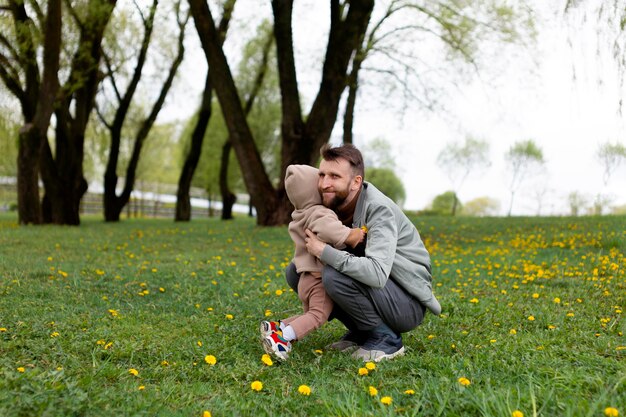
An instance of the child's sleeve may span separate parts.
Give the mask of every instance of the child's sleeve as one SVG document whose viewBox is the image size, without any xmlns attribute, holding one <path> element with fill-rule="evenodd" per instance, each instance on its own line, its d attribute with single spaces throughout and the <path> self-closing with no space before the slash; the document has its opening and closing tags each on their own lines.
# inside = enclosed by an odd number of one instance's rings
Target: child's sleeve
<svg viewBox="0 0 626 417">
<path fill-rule="evenodd" d="M 342 249 L 346 246 L 345 242 L 351 230 L 349 227 L 343 225 L 332 210 L 324 208 L 315 212 L 312 216 L 307 228 L 314 232 L 320 240 L 338 249 Z"/>
</svg>

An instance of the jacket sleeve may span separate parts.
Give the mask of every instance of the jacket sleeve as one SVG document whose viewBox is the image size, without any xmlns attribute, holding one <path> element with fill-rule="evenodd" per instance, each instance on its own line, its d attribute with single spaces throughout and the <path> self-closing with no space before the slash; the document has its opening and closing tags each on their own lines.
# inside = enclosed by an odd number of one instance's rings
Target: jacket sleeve
<svg viewBox="0 0 626 417">
<path fill-rule="evenodd" d="M 321 208 L 312 215 L 307 228 L 317 235 L 320 240 L 333 246 L 333 247 L 341 249 L 345 247 L 345 240 L 347 239 L 350 232 L 350 228 L 343 225 L 341 221 L 339 221 L 335 213 L 328 209 L 324 208 Z"/>
<path fill-rule="evenodd" d="M 394 214 L 390 207 L 383 205 L 377 205 L 368 207 L 367 220 L 367 241 L 364 257 L 353 256 L 347 252 L 338 250 L 327 245 L 324 249 L 320 259 L 340 272 L 362 283 L 375 288 L 380 288 L 384 287 L 391 272 L 397 245 L 398 233 Z"/>
</svg>

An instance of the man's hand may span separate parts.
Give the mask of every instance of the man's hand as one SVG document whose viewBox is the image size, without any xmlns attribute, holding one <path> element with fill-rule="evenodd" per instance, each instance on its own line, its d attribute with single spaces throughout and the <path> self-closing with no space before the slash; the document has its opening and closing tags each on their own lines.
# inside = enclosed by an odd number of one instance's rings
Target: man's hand
<svg viewBox="0 0 626 417">
<path fill-rule="evenodd" d="M 315 234 L 308 229 L 305 232 L 307 236 L 305 240 L 307 251 L 312 255 L 318 258 L 320 258 L 326 244 L 317 238 Z"/>
</svg>

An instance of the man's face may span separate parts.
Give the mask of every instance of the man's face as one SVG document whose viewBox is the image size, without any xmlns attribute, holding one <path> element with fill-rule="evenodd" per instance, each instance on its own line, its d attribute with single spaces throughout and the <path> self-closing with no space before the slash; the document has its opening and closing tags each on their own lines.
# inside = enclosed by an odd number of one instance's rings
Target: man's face
<svg viewBox="0 0 626 417">
<path fill-rule="evenodd" d="M 342 158 L 333 161 L 321 160 L 319 168 L 319 173 L 318 188 L 322 198 L 323 205 L 330 209 L 335 210 L 349 203 L 356 194 L 361 184 L 362 179 L 360 175 L 355 176 L 349 162 Z"/>
</svg>

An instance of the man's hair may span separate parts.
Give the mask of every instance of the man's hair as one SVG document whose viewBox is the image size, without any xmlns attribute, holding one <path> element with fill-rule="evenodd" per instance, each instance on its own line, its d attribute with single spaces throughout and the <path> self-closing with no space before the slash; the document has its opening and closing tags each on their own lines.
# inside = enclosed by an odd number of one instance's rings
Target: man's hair
<svg viewBox="0 0 626 417">
<path fill-rule="evenodd" d="M 364 181 L 365 178 L 363 157 L 360 151 L 352 144 L 345 144 L 334 147 L 327 143 L 321 147 L 320 152 L 323 159 L 329 161 L 333 161 L 342 158 L 348 161 L 355 175 L 360 175 Z"/>
</svg>

